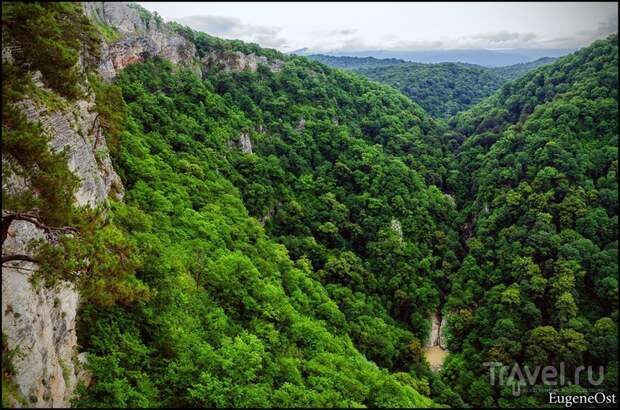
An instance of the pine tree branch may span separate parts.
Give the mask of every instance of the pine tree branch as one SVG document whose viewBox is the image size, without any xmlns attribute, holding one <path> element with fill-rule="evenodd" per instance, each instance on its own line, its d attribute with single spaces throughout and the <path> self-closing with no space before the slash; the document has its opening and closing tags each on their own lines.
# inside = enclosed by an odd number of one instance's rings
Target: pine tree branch
<svg viewBox="0 0 620 410">
<path fill-rule="evenodd" d="M 30 256 L 22 254 L 16 254 L 12 255 L 2 256 L 2 264 L 3 266 L 6 262 L 15 261 L 23 261 L 35 263 L 38 263 L 38 260 Z"/>
<path fill-rule="evenodd" d="M 38 215 L 35 213 L 11 213 L 3 211 L 2 220 L 1 244 L 3 244 L 8 234 L 9 227 L 14 220 L 20 220 L 32 223 L 32 224 L 46 232 L 46 234 L 54 236 L 58 234 L 66 234 L 70 233 L 77 234 L 80 232 L 75 228 L 66 226 L 62 227 L 54 227 L 46 225 L 40 221 Z"/>
</svg>

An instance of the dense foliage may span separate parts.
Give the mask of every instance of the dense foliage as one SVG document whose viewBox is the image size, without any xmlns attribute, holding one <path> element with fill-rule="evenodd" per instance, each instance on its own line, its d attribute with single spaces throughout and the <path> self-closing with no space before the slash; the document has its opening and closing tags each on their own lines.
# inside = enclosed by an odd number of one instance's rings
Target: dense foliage
<svg viewBox="0 0 620 410">
<path fill-rule="evenodd" d="M 488 370 L 483 367 L 483 362 L 518 363 L 539 366 L 566 364 L 566 374 L 572 374 L 577 366 L 605 366 L 605 380 L 598 388 L 617 391 L 618 257 L 618 47 L 615 35 L 507 84 L 491 98 L 452 120 L 452 143 L 456 150 L 461 177 L 454 186 L 467 221 L 464 231 L 468 254 L 457 274 L 451 277 L 452 287 L 446 307 L 455 313 L 450 320 L 452 354 L 444 374 L 445 380 L 458 380 L 457 392 L 469 397 L 474 405 L 506 405 L 515 401 L 509 387 L 488 387 Z M 522 405 L 536 404 L 536 395 L 530 394 L 515 402 Z M 579 392 L 590 386 L 582 379 L 581 387 L 564 387 L 563 391 Z M 541 402 L 548 398 L 541 392 Z"/>
<path fill-rule="evenodd" d="M 81 76 L 77 64 L 81 51 L 90 64 L 97 59 L 99 52 L 98 34 L 82 11 L 81 5 L 76 3 L 35 3 L 7 2 L 2 4 L 2 27 L 3 47 L 6 39 L 15 65 L 23 70 L 41 71 L 44 84 L 63 96 L 74 97 L 82 93 L 79 87 Z"/>
<path fill-rule="evenodd" d="M 77 284 L 84 299 L 90 303 L 109 304 L 128 302 L 147 295 L 146 289 L 133 275 L 137 255 L 133 255 L 133 246 L 119 229 L 106 222 L 99 210 L 81 209 L 75 205 L 75 192 L 80 182 L 67 165 L 67 150 L 50 149 L 50 136 L 41 123 L 28 121 L 21 107 L 31 104 L 38 110 L 65 110 L 91 86 L 85 73 L 92 61 L 82 57 L 82 64 L 78 64 L 79 56 L 97 56 L 99 35 L 83 14 L 79 5 L 54 3 L 12 3 L 3 5 L 3 38 L 11 55 L 3 64 L 2 135 L 3 192 L 2 241 L 6 239 L 9 227 L 14 220 L 27 221 L 37 226 L 49 240 L 41 240 L 28 244 L 29 254 L 3 253 L 3 264 L 18 260 L 34 261 L 40 266 L 32 280 L 51 286 L 62 280 L 69 280 Z M 103 84 L 98 80 L 92 83 L 98 91 L 97 106 L 103 127 L 112 138 L 118 133 L 122 120 L 122 97 L 110 98 L 115 86 Z M 54 54 L 56 65 L 40 58 L 47 53 Z M 29 49 L 32 41 L 37 50 Z M 65 33 L 75 36 L 67 40 Z"/>
<path fill-rule="evenodd" d="M 257 73 L 207 73 L 207 77 L 230 104 L 237 105 L 256 128 L 250 132 L 255 145 L 254 154 L 231 152 L 236 173 L 230 177 L 240 188 L 249 213 L 264 221 L 267 231 L 287 247 L 294 258 L 307 257 L 347 316 L 348 330 L 357 346 L 375 361 L 391 369 L 402 368 L 405 345 L 411 341 L 410 330 L 422 341 L 425 337 L 428 323 L 426 319 L 442 301 L 434 282 L 443 282 L 449 271 L 456 268 L 459 243 L 455 228 L 458 219 L 450 198 L 423 181 L 443 182 L 445 170 L 437 155 L 436 125 L 417 106 L 388 88 L 375 85 L 349 73 L 331 70 L 301 58 L 292 58 L 279 74 L 260 69 Z"/>
<path fill-rule="evenodd" d="M 4 188 L 2 195 L 3 207 L 21 212 L 36 209 L 44 222 L 54 225 L 68 224 L 73 220 L 73 193 L 79 182 L 68 169 L 64 152 L 51 152 L 48 146 L 49 138 L 42 129 L 41 125 L 27 122 L 25 115 L 14 105 L 27 96 L 38 102 L 52 100 L 57 108 L 60 97 L 51 98 L 52 93 L 43 91 L 34 85 L 30 72 L 40 71 L 43 83 L 57 93 L 71 99 L 80 94 L 79 81 L 81 77 L 76 65 L 82 44 L 86 44 L 91 53 L 95 53 L 96 36 L 79 6 L 72 4 L 48 3 L 42 4 L 2 3 L 2 30 L 3 46 L 12 57 L 3 64 L 2 95 L 2 133 L 3 181 L 13 178 L 22 178 L 28 189 L 9 194 Z"/>
<path fill-rule="evenodd" d="M 226 40 L 201 32 L 195 31 L 188 27 L 175 22 L 169 23 L 170 28 L 190 41 L 195 44 L 199 58 L 205 57 L 206 54 L 215 52 L 222 53 L 239 52 L 245 54 L 253 54 L 266 57 L 269 59 L 284 59 L 285 55 L 274 49 L 264 48 L 255 43 L 248 43 L 238 40 Z"/>
<path fill-rule="evenodd" d="M 459 63 L 446 63 L 432 64 L 409 63 L 386 67 L 360 69 L 356 71 L 373 80 L 393 86 L 418 103 L 428 112 L 435 117 L 449 117 L 480 101 L 494 92 L 503 84 L 503 79 L 488 69 L 478 66 Z"/>
<path fill-rule="evenodd" d="M 90 352 L 95 384 L 84 393 L 79 405 L 150 406 L 416 406 L 432 404 L 415 391 L 429 393 L 427 384 L 405 371 L 391 375 L 358 353 L 346 332 L 346 317 L 324 289 L 306 256 L 291 260 L 285 248 L 269 239 L 256 219 L 249 216 L 238 189 L 228 179 L 237 174 L 234 163 L 255 156 L 232 151 L 226 144 L 251 124 L 244 113 L 215 92 L 212 85 L 189 72 L 174 72 L 169 63 L 154 61 L 127 68 L 117 81 L 128 107 L 127 129 L 121 134 L 121 148 L 117 166 L 126 188 L 125 204 L 116 204 L 112 223 L 125 227 L 139 247 L 142 263 L 137 272 L 154 296 L 129 308 L 85 305 L 81 313 L 81 346 Z M 412 341 L 412 335 L 403 329 L 399 337 Z M 400 330 L 393 324 L 383 324 L 396 333 Z M 404 356 L 405 364 L 413 360 Z"/>
</svg>

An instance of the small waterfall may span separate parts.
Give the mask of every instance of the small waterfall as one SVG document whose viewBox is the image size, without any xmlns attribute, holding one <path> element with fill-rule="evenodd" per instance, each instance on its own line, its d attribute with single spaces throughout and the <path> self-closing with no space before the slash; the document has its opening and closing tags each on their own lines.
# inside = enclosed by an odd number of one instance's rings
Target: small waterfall
<svg viewBox="0 0 620 410">
<path fill-rule="evenodd" d="M 431 317 L 431 330 L 427 345 L 427 347 L 439 346 L 441 339 L 441 330 L 442 322 L 439 311 L 436 311 Z"/>
<path fill-rule="evenodd" d="M 425 346 L 425 356 L 432 370 L 436 371 L 440 369 L 448 353 L 445 339 L 442 334 L 443 329 L 445 325 L 445 318 L 442 318 L 441 312 L 437 309 L 430 318 L 431 322 L 431 330 Z"/>
</svg>

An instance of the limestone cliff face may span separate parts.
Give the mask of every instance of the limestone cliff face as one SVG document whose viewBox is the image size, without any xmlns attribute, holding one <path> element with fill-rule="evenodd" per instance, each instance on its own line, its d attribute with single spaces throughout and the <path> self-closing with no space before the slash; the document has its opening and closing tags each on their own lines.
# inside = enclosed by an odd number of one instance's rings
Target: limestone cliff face
<svg viewBox="0 0 620 410">
<path fill-rule="evenodd" d="M 123 188 L 120 179 L 114 170 L 108 152 L 105 137 L 102 133 L 95 109 L 94 95 L 90 92 L 86 98 L 78 100 L 69 104 L 66 110 L 51 111 L 44 106 L 38 106 L 31 100 L 25 100 L 20 103 L 20 107 L 30 122 L 40 122 L 47 133 L 52 136 L 50 143 L 52 149 L 56 151 L 68 150 L 68 164 L 73 173 L 80 177 L 81 183 L 76 193 L 76 203 L 80 205 L 86 205 L 94 207 L 105 201 L 109 194 L 118 199 L 122 198 Z"/>
<path fill-rule="evenodd" d="M 79 294 L 69 282 L 52 289 L 33 285 L 30 280 L 37 267 L 34 262 L 14 261 L 4 264 L 2 271 L 2 330 L 7 339 L 8 349 L 18 351 L 11 361 L 15 370 L 14 381 L 16 394 L 8 396 L 12 406 L 41 407 L 68 407 L 79 380 L 89 381 L 83 365 L 86 358 L 77 351 L 76 318 L 79 302 Z M 61 108 L 51 109 L 36 99 L 25 99 L 16 104 L 30 122 L 40 122 L 44 130 L 50 137 L 50 149 L 57 151 L 68 150 L 68 168 L 82 180 L 75 197 L 76 204 L 94 207 L 103 205 L 108 198 L 122 199 L 123 190 L 122 183 L 113 168 L 95 108 L 95 96 L 87 82 L 82 87 L 86 95 L 79 100 L 70 102 L 57 95 Z M 116 29 L 121 36 L 118 41 L 109 43 L 101 41 L 102 57 L 99 62 L 98 72 L 106 79 L 111 79 L 127 65 L 150 57 L 159 56 L 178 64 L 191 64 L 195 53 L 195 46 L 152 19 L 144 22 L 136 9 L 117 3 L 84 3 L 84 9 L 93 19 Z M 2 245 L 2 256 L 17 254 L 30 255 L 27 244 L 34 239 L 45 238 L 45 232 L 29 221 L 13 220 L 8 227 L 7 236 Z M 3 179 L 3 190 L 13 193 L 28 189 L 23 180 L 17 178 Z M 36 72 L 31 76 L 35 85 L 47 93 L 53 93 L 44 87 L 40 73 Z M 5 46 L 3 40 L 2 59 L 7 62 L 12 60 L 10 44 Z"/>
<path fill-rule="evenodd" d="M 163 22 L 152 17 L 146 17 L 140 14 L 138 10 L 123 2 L 83 2 L 85 12 L 91 19 L 100 24 L 108 26 L 116 30 L 120 38 L 111 42 L 102 42 L 102 56 L 98 71 L 103 78 L 109 80 L 115 77 L 117 73 L 130 64 L 143 61 L 148 58 L 158 56 L 168 60 L 175 64 L 190 67 L 196 67 L 195 62 L 196 50 L 193 44 L 181 36 L 175 33 Z"/>
<path fill-rule="evenodd" d="M 238 51 L 212 51 L 199 60 L 195 45 L 175 32 L 165 23 L 160 19 L 140 13 L 131 3 L 119 2 L 83 2 L 85 12 L 91 19 L 99 24 L 113 28 L 117 33 L 119 38 L 114 41 L 102 42 L 102 56 L 98 70 L 99 74 L 105 79 L 110 80 L 114 78 L 119 71 L 131 64 L 143 61 L 148 58 L 158 56 L 178 65 L 193 69 L 199 76 L 203 70 L 216 68 L 225 71 L 242 71 L 247 70 L 255 72 L 261 64 L 275 72 L 281 71 L 284 62 L 277 60 L 270 60 L 264 56 L 243 53 Z"/>
<path fill-rule="evenodd" d="M 6 335 L 9 349 L 18 349 L 13 361 L 18 397 L 11 397 L 12 405 L 34 407 L 67 407 L 78 381 L 83 370 L 81 364 L 85 358 L 77 350 L 77 340 L 75 328 L 79 294 L 70 284 L 64 283 L 53 289 L 33 286 L 30 279 L 37 267 L 34 262 L 14 261 L 3 265 L 2 274 L 2 331 Z M 122 183 L 112 166 L 105 139 L 98 122 L 93 93 L 89 91 L 84 98 L 72 102 L 64 101 L 63 108 L 51 110 L 44 105 L 31 99 L 23 99 L 17 105 L 31 122 L 40 122 L 45 132 L 51 137 L 50 148 L 56 151 L 68 150 L 68 166 L 82 181 L 74 199 L 77 204 L 93 207 L 103 204 L 108 197 L 121 198 L 123 193 Z M 22 220 L 13 220 L 9 225 L 6 239 L 2 245 L 2 256 L 17 254 L 30 255 L 27 244 L 34 239 L 45 238 L 45 232 L 33 223 Z M 21 179 L 3 179 L 3 191 L 16 192 L 28 189 Z M 36 72 L 33 79 L 38 88 L 45 89 Z"/>
<path fill-rule="evenodd" d="M 35 288 L 29 280 L 37 265 L 30 262 L 11 262 L 3 267 L 2 280 L 2 327 L 10 349 L 18 349 L 12 361 L 16 372 L 14 381 L 17 387 L 17 397 L 9 397 L 12 406 L 41 407 L 66 407 L 77 384 L 81 358 L 76 349 L 75 319 L 80 296 L 71 285 L 63 284 L 54 289 L 49 289 L 41 287 Z M 9 228 L 8 236 L 3 245 L 3 254 L 25 253 L 27 245 L 30 240 L 44 237 L 43 232 L 32 223 L 23 221 L 14 221 Z"/>
<path fill-rule="evenodd" d="M 11 381 L 15 386 L 14 394 L 8 394 L 11 406 L 42 407 L 68 407 L 79 380 L 89 381 L 83 365 L 86 358 L 77 351 L 76 318 L 79 302 L 79 294 L 70 283 L 63 283 L 53 289 L 33 285 L 30 280 L 37 266 L 34 262 L 13 261 L 2 265 L 2 331 L 6 338 L 8 349 L 17 351 L 11 362 L 16 372 Z M 68 101 L 59 96 L 55 96 L 60 103 L 52 110 L 39 100 L 27 98 L 15 104 L 25 115 L 28 121 L 41 123 L 43 129 L 50 137 L 50 149 L 57 151 L 67 150 L 68 165 L 72 172 L 82 180 L 75 196 L 75 204 L 93 207 L 102 205 L 109 197 L 122 198 L 123 186 L 112 165 L 95 109 L 95 96 L 86 82 L 82 87 L 86 92 L 84 97 L 75 101 Z M 2 256 L 18 254 L 33 256 L 27 247 L 32 239 L 46 239 L 45 231 L 32 222 L 17 219 L 10 222 L 2 248 Z M 29 189 L 21 178 L 3 178 L 1 189 L 13 193 Z M 43 86 L 40 73 L 36 72 L 31 75 L 35 86 L 48 94 L 53 92 Z M 12 60 L 10 48 L 2 48 L 3 63 Z M 12 210 L 3 208 L 3 215 Z"/>
<path fill-rule="evenodd" d="M 245 54 L 238 51 L 230 52 L 223 52 L 215 51 L 210 53 L 201 59 L 202 66 L 206 69 L 216 68 L 225 71 L 242 71 L 246 70 L 254 72 L 258 69 L 259 65 L 264 65 L 270 70 L 276 72 L 280 72 L 283 66 L 283 62 L 279 60 L 270 61 L 266 57 L 253 54 Z"/>
</svg>

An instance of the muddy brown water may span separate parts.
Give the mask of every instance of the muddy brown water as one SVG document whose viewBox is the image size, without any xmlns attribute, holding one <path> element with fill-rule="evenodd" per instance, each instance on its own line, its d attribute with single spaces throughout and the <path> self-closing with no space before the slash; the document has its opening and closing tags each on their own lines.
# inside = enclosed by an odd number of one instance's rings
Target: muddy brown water
<svg viewBox="0 0 620 410">
<path fill-rule="evenodd" d="M 425 357 L 429 364 L 432 370 L 437 370 L 441 368 L 445 359 L 450 353 L 446 350 L 442 349 L 439 345 L 425 348 Z"/>
</svg>

